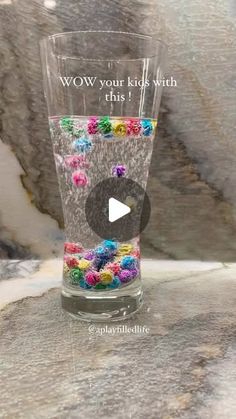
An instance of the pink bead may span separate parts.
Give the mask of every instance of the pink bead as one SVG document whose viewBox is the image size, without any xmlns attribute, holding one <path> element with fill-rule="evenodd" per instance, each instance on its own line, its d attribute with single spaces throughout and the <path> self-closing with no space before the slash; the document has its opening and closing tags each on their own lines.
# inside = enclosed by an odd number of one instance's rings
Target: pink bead
<svg viewBox="0 0 236 419">
<path fill-rule="evenodd" d="M 72 257 L 66 256 L 64 259 L 66 263 L 69 268 L 74 268 L 78 266 L 78 260 L 76 258 Z"/>
<path fill-rule="evenodd" d="M 75 243 L 65 242 L 64 245 L 64 249 L 65 253 L 81 253 L 83 251 L 83 247 L 80 245 Z"/>
<path fill-rule="evenodd" d="M 85 278 L 86 281 L 88 285 L 94 286 L 98 283 L 100 282 L 100 276 L 98 272 L 94 271 L 90 271 L 86 273 Z"/>
<path fill-rule="evenodd" d="M 70 155 L 65 158 L 64 162 L 66 166 L 74 169 L 81 168 L 87 168 L 89 167 L 89 163 L 86 161 L 86 157 L 83 155 Z"/>
<path fill-rule="evenodd" d="M 77 187 L 83 187 L 87 185 L 88 183 L 88 179 L 85 173 L 80 171 L 75 171 L 72 175 L 72 180 L 73 184 Z"/>
<path fill-rule="evenodd" d="M 88 133 L 91 135 L 93 135 L 97 133 L 98 131 L 98 121 L 96 117 L 91 117 L 88 122 Z"/>
<path fill-rule="evenodd" d="M 108 263 L 105 267 L 105 269 L 107 269 L 113 272 L 115 276 L 116 275 L 120 272 L 121 269 L 119 264 L 115 262 L 113 263 L 109 262 L 111 263 Z"/>
</svg>

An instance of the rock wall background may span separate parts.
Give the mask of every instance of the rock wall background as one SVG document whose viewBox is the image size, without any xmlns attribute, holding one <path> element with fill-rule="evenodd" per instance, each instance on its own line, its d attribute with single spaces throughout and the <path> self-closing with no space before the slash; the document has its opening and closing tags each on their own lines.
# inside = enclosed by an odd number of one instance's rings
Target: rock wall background
<svg viewBox="0 0 236 419">
<path fill-rule="evenodd" d="M 168 0 L 164 2 L 160 0 L 104 0 L 66 0 L 0 0 L 0 190 L 1 194 L 0 211 L 0 258 L 18 258 L 41 257 L 46 258 L 61 254 L 63 237 L 62 228 L 63 220 L 47 122 L 47 116 L 42 87 L 39 51 L 39 39 L 52 33 L 75 30 L 97 29 L 118 30 L 148 33 L 161 32 L 169 46 L 167 75 L 173 75 L 178 83 L 177 88 L 165 88 L 163 97 L 159 122 L 160 129 L 153 156 L 148 189 L 152 202 L 152 217 L 142 239 L 144 255 L 161 258 L 234 261 L 236 248 L 235 192 L 236 176 L 235 112 L 236 104 L 236 52 L 234 41 L 236 37 L 235 6 L 233 0 Z"/>
</svg>

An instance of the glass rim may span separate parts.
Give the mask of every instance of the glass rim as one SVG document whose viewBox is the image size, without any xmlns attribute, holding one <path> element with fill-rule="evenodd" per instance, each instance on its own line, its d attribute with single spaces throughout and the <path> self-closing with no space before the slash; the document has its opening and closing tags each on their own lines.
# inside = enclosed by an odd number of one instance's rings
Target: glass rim
<svg viewBox="0 0 236 419">
<path fill-rule="evenodd" d="M 155 34 L 150 34 L 150 35 L 139 33 L 133 32 L 119 31 L 87 30 L 82 31 L 72 31 L 56 33 L 42 38 L 39 42 L 41 47 L 44 44 L 50 43 L 52 41 L 61 38 L 65 38 L 73 35 L 80 34 L 112 34 L 132 36 L 140 39 L 152 41 L 156 42 L 157 46 L 159 44 L 166 51 L 168 47 L 166 43 L 161 39 L 155 36 Z M 97 59 L 93 58 L 74 57 L 66 56 L 66 58 L 72 59 L 94 61 L 102 61 L 106 62 L 117 61 L 121 62 L 132 61 L 138 61 L 146 59 L 153 59 L 159 55 L 154 53 L 153 55 L 135 58 L 106 58 Z M 61 55 L 57 55 L 58 57 Z"/>
</svg>

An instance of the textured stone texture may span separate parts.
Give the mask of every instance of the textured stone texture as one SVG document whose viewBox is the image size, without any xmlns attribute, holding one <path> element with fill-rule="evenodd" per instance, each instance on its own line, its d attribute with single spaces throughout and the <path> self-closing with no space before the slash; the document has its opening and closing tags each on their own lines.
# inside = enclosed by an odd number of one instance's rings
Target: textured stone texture
<svg viewBox="0 0 236 419">
<path fill-rule="evenodd" d="M 173 418 L 190 419 L 234 419 L 236 415 L 235 392 L 236 381 L 235 372 L 236 353 L 235 346 L 235 294 L 236 290 L 235 275 L 235 266 L 220 266 L 196 264 L 186 269 L 183 263 L 173 265 L 169 261 L 160 263 L 150 262 L 150 277 L 144 280 L 145 300 L 143 308 L 135 318 L 122 324 L 129 326 L 146 326 L 148 333 L 131 334 L 127 333 L 102 334 L 102 327 L 116 327 L 118 323 L 108 324 L 96 324 L 82 323 L 72 319 L 60 310 L 59 290 L 51 290 L 40 297 L 23 299 L 4 308 L 0 313 L 0 352 L 1 418 L 46 418 L 69 419 L 79 418 L 124 419 L 131 417 L 161 419 Z M 18 288 L 25 287 L 19 278 Z M 54 274 L 56 278 L 58 268 L 55 263 Z M 41 276 L 47 276 L 42 269 Z"/>
<path fill-rule="evenodd" d="M 48 130 L 45 103 L 43 97 L 38 43 L 43 36 L 57 32 L 90 29 L 137 31 L 148 33 L 159 32 L 164 35 L 169 47 L 169 59 L 167 73 L 177 78 L 178 88 L 165 89 L 160 120 L 159 143 L 154 151 L 149 190 L 153 204 L 153 213 L 149 229 L 144 233 L 143 246 L 146 254 L 162 258 L 174 258 L 234 260 L 235 248 L 235 214 L 236 148 L 234 139 L 236 90 L 235 75 L 235 52 L 234 41 L 236 33 L 235 8 L 232 1 L 175 0 L 123 1 L 63 1 L 24 0 L 12 1 L 0 1 L 0 34 L 1 56 L 0 83 L 0 113 L 1 117 L 0 136 L 5 143 L 10 144 L 24 172 L 21 176 L 22 183 L 27 190 L 30 201 L 39 211 L 50 215 L 45 222 L 52 226 L 51 216 L 62 225 L 62 214 Z M 33 239 L 22 241 L 12 228 L 11 223 L 5 226 L 0 213 L 0 238 L 3 244 L 2 257 L 11 256 L 16 248 L 18 255 L 27 258 L 30 250 L 34 254 L 40 254 L 39 250 L 32 246 Z M 57 234 L 53 229 L 51 250 L 42 251 L 42 257 L 51 256 L 55 249 Z M 18 214 L 20 226 L 21 214 L 20 210 Z"/>
</svg>

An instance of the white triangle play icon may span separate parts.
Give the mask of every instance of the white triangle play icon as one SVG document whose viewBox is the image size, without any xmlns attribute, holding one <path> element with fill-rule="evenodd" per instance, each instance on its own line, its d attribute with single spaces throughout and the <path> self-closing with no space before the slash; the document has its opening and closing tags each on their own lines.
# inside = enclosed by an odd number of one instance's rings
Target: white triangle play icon
<svg viewBox="0 0 236 419">
<path fill-rule="evenodd" d="M 117 200 L 114 198 L 110 198 L 109 201 L 109 222 L 113 222 L 123 217 L 129 213 L 131 212 L 131 211 L 130 207 Z"/>
</svg>

